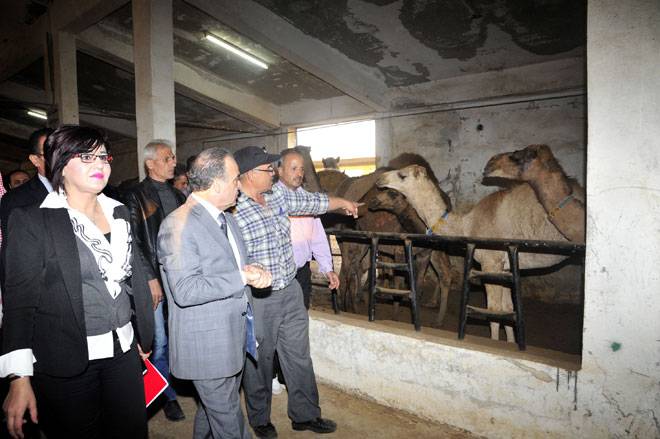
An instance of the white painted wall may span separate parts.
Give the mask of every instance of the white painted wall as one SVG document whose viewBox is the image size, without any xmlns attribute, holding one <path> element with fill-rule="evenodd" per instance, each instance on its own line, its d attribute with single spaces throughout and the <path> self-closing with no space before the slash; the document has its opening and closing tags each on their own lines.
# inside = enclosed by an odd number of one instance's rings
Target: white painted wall
<svg viewBox="0 0 660 439">
<path fill-rule="evenodd" d="M 212 147 L 222 147 L 227 149 L 232 152 L 247 146 L 265 146 L 269 152 L 278 152 L 287 148 L 287 138 L 286 134 L 269 135 L 260 135 L 251 134 L 247 135 L 237 135 L 202 141 L 188 141 L 177 144 L 177 155 L 179 163 L 185 163 L 186 158 L 192 155 L 197 154 L 205 149 Z"/>
<path fill-rule="evenodd" d="M 349 392 L 365 396 L 387 406 L 399 408 L 425 418 L 456 426 L 487 437 L 513 438 L 569 436 L 567 427 L 573 417 L 583 415 L 574 411 L 577 385 L 578 403 L 583 382 L 581 376 L 562 368 L 500 354 L 484 352 L 476 345 L 455 340 L 455 336 L 445 339 L 414 333 L 411 325 L 403 330 L 344 317 L 311 312 L 310 337 L 315 371 L 320 380 Z"/>
<path fill-rule="evenodd" d="M 549 144 L 568 175 L 576 177 L 584 185 L 585 117 L 584 98 L 580 96 L 467 109 L 388 118 L 377 123 L 377 146 L 381 151 L 381 165 L 386 164 L 388 160 L 404 152 L 416 152 L 428 160 L 439 180 L 451 176 L 442 186 L 451 198 L 455 208 L 461 211 L 467 210 L 483 197 L 499 189 L 493 186 L 483 186 L 482 181 L 482 171 L 489 158 L 496 154 L 523 148 L 530 144 L 538 143 Z"/>
<path fill-rule="evenodd" d="M 489 437 L 547 437 L 590 438 L 617 437 L 660 438 L 660 272 L 657 267 L 660 244 L 660 32 L 660 3 L 656 0 L 594 0 L 588 3 L 588 114 L 589 136 L 587 172 L 587 244 L 584 331 L 582 367 L 577 376 L 569 378 L 566 370 L 527 360 L 513 360 L 508 356 L 463 349 L 460 345 L 440 344 L 422 338 L 377 330 L 375 325 L 358 324 L 312 312 L 310 335 L 316 371 L 320 379 L 391 405 Z"/>
</svg>

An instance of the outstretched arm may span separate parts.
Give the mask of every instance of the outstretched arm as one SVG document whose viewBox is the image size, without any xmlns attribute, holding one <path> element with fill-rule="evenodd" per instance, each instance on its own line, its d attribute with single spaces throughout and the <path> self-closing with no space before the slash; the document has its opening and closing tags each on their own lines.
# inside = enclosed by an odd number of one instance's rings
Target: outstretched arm
<svg viewBox="0 0 660 439">
<path fill-rule="evenodd" d="M 337 197 L 329 197 L 328 211 L 339 210 L 343 210 L 346 215 L 350 215 L 357 219 L 358 216 L 358 207 L 364 204 Z"/>
</svg>

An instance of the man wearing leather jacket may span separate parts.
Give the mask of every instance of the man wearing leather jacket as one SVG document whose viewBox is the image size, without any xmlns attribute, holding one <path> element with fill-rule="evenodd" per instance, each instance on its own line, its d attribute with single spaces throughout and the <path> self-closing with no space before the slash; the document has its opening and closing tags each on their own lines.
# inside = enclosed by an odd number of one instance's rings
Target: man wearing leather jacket
<svg viewBox="0 0 660 439">
<path fill-rule="evenodd" d="M 157 237 L 160 226 L 165 217 L 185 202 L 185 196 L 166 181 L 173 178 L 176 160 L 169 142 L 165 140 L 153 140 L 144 147 L 144 165 L 148 176 L 127 194 L 125 201 L 131 213 L 131 224 L 134 236 L 134 244 L 141 250 L 144 269 L 148 277 L 154 306 L 155 330 L 151 360 L 156 368 L 170 381 L 169 372 L 168 343 L 163 301 L 165 297 L 163 293 L 157 256 Z M 174 389 L 169 385 L 164 393 L 166 400 L 163 408 L 166 417 L 172 421 L 179 421 L 186 418 L 178 402 Z"/>
</svg>

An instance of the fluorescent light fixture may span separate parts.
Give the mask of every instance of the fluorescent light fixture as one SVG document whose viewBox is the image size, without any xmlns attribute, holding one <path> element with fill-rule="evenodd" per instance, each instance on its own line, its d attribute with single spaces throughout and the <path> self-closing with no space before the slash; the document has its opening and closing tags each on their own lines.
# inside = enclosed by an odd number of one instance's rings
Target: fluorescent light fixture
<svg viewBox="0 0 660 439">
<path fill-rule="evenodd" d="M 205 33 L 204 39 L 213 43 L 229 51 L 254 64 L 264 69 L 268 69 L 268 65 L 266 63 L 236 46 L 220 38 L 208 33 Z"/>
<path fill-rule="evenodd" d="M 33 117 L 45 120 L 49 119 L 48 118 L 46 113 L 38 110 L 29 110 L 28 109 L 27 114 Z"/>
</svg>

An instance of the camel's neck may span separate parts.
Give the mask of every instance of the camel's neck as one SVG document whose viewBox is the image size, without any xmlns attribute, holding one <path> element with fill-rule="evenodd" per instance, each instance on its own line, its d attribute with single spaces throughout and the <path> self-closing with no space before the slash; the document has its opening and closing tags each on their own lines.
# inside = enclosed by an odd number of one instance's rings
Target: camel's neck
<svg viewBox="0 0 660 439">
<path fill-rule="evenodd" d="M 419 190 L 412 194 L 406 194 L 406 196 L 413 206 L 422 220 L 428 228 L 433 228 L 434 224 L 436 224 L 447 211 L 447 207 L 437 188 L 433 187 L 432 190 Z"/>
<path fill-rule="evenodd" d="M 457 235 L 463 235 L 462 230 L 462 215 L 452 212 L 448 212 L 444 217 L 440 217 L 431 227 L 433 233 L 439 235 L 448 235 L 452 236 Z"/>
<path fill-rule="evenodd" d="M 564 173 L 560 169 L 555 171 L 550 171 L 542 178 L 529 182 L 541 204 L 548 214 L 548 218 L 565 237 L 574 242 L 583 243 L 585 238 L 585 231 L 584 227 L 585 215 L 585 207 L 583 202 L 574 197 L 572 185 Z"/>
<path fill-rule="evenodd" d="M 549 171 L 537 178 L 528 182 L 533 189 L 541 203 L 547 212 L 551 212 L 557 209 L 563 207 L 562 203 L 565 203 L 567 199 L 572 193 L 572 188 L 568 179 L 562 170 L 557 170 Z"/>
</svg>

